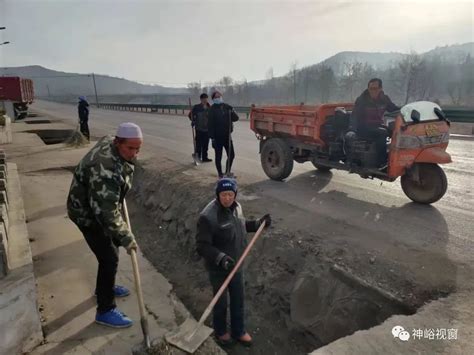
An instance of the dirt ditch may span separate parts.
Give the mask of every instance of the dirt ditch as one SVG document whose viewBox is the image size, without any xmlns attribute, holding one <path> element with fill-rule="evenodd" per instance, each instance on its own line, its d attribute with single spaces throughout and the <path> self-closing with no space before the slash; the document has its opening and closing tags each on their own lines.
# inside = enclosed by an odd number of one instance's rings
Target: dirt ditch
<svg viewBox="0 0 474 355">
<path fill-rule="evenodd" d="M 36 119 L 34 120 L 24 120 L 23 122 L 26 124 L 33 124 L 31 125 L 38 124 L 49 124 L 53 122 L 51 120 L 43 119 Z"/>
<path fill-rule="evenodd" d="M 404 272 L 392 273 L 386 271 L 395 267 L 388 261 L 377 260 L 377 268 L 371 268 L 372 261 L 364 257 L 344 241 L 334 238 L 328 243 L 327 233 L 344 233 L 345 225 L 329 223 L 327 228 L 320 222 L 318 231 L 310 224 L 314 222 L 314 217 L 299 212 L 295 214 L 294 208 L 272 201 L 262 201 L 258 195 L 258 187 L 247 186 L 238 192 L 247 218 L 258 217 L 268 211 L 276 217 L 273 225 L 259 242 L 248 258 L 245 271 L 247 324 L 248 331 L 254 335 L 255 345 L 249 350 L 236 346 L 226 350 L 231 354 L 301 354 L 306 353 L 356 331 L 373 327 L 394 314 L 413 314 L 417 308 L 430 299 L 447 294 L 449 291 L 436 292 L 419 289 L 403 276 Z M 213 197 L 214 182 L 210 179 L 190 173 L 188 167 L 163 164 L 157 169 L 155 164 L 137 168 L 133 189 L 129 201 L 132 223 L 140 246 L 145 255 L 173 285 L 177 295 L 197 319 L 212 297 L 206 272 L 202 262 L 195 252 L 194 241 L 196 222 L 199 212 Z M 379 282 L 368 282 L 364 274 Z M 295 220 L 293 216 L 299 216 L 300 220 Z"/>
<path fill-rule="evenodd" d="M 42 130 L 30 130 L 25 133 L 33 133 L 38 135 L 43 141 L 47 145 L 57 144 L 65 142 L 69 138 L 74 134 L 75 130 L 67 129 L 46 129 Z"/>
</svg>

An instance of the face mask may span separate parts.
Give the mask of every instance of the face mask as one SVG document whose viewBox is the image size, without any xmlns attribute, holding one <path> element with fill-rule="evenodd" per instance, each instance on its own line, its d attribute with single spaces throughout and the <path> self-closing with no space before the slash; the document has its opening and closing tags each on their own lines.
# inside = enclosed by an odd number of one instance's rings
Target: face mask
<svg viewBox="0 0 474 355">
<path fill-rule="evenodd" d="M 219 104 L 223 103 L 223 99 L 224 98 L 221 97 L 213 99 L 213 103 L 215 104 Z"/>
</svg>

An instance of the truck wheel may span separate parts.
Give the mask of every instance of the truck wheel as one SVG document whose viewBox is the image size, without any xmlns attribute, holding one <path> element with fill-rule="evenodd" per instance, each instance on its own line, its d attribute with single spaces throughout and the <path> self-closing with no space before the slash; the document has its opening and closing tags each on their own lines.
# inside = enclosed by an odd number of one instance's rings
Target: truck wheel
<svg viewBox="0 0 474 355">
<path fill-rule="evenodd" d="M 313 166 L 317 169 L 319 170 L 317 171 L 325 172 L 329 172 L 331 169 L 331 167 L 326 167 L 328 166 L 321 165 L 312 161 Z"/>
<path fill-rule="evenodd" d="M 262 148 L 261 155 L 261 165 L 266 175 L 271 179 L 280 181 L 285 179 L 291 174 L 293 167 L 293 154 L 289 146 L 285 142 L 283 139 L 273 138 L 266 141 L 265 142 Z"/>
<path fill-rule="evenodd" d="M 419 183 L 406 174 L 401 177 L 401 186 L 406 196 L 415 202 L 425 204 L 430 204 L 435 202 L 442 198 L 447 189 L 447 179 L 445 173 L 437 164 L 427 163 L 417 163 L 419 171 Z"/>
</svg>

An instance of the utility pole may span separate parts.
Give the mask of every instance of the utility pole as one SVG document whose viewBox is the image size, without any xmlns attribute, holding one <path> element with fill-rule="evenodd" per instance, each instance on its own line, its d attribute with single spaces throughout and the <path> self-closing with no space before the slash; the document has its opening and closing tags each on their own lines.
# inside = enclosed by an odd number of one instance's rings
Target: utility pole
<svg viewBox="0 0 474 355">
<path fill-rule="evenodd" d="M 96 106 L 99 107 L 99 102 L 97 92 L 95 77 L 95 75 L 93 72 L 92 75 L 94 89 L 96 101 Z"/>
</svg>

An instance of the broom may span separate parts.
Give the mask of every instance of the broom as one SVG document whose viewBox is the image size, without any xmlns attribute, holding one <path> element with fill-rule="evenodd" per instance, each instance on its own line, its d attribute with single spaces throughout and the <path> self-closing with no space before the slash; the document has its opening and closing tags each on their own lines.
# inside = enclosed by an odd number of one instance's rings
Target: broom
<svg viewBox="0 0 474 355">
<path fill-rule="evenodd" d="M 65 144 L 70 147 L 74 147 L 76 148 L 84 146 L 88 144 L 89 140 L 81 133 L 80 128 L 80 123 L 79 121 L 73 133 L 70 137 L 66 139 Z"/>
</svg>

